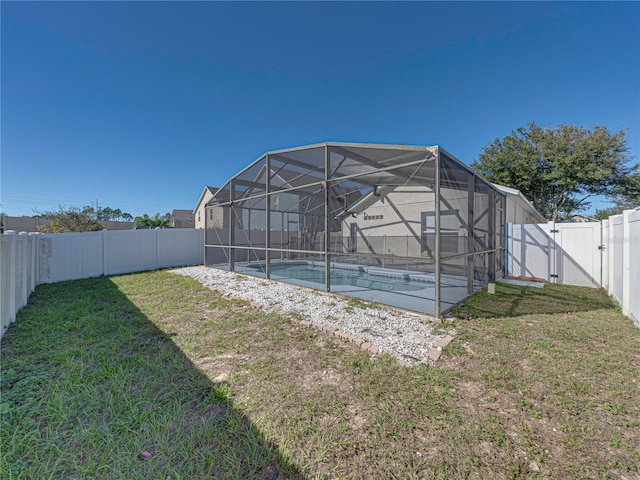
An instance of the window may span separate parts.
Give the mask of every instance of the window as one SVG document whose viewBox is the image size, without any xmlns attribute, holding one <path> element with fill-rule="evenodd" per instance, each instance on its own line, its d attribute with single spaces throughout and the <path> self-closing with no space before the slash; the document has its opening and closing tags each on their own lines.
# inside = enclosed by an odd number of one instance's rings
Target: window
<svg viewBox="0 0 640 480">
<path fill-rule="evenodd" d="M 201 213 L 202 212 L 198 211 L 197 220 L 199 222 L 201 222 Z"/>
<path fill-rule="evenodd" d="M 440 246 L 442 253 L 459 253 L 458 239 L 460 224 L 458 210 L 446 210 L 440 212 Z M 427 252 L 432 255 L 435 254 L 435 211 L 421 212 L 422 238 L 422 252 Z"/>
</svg>

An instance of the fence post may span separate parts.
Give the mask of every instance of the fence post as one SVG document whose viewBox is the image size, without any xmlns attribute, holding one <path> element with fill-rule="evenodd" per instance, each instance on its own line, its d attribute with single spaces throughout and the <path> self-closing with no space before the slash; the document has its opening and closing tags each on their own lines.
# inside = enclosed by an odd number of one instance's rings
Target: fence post
<svg viewBox="0 0 640 480">
<path fill-rule="evenodd" d="M 38 280 L 36 276 L 38 271 L 37 266 L 37 251 L 38 233 L 36 232 L 29 233 L 30 247 L 29 255 L 30 259 L 30 271 L 31 273 L 30 278 L 29 289 L 29 293 L 33 292 L 38 284 Z"/>
<path fill-rule="evenodd" d="M 622 313 L 625 315 L 630 315 L 631 297 L 631 266 L 629 261 L 630 255 L 631 240 L 630 229 L 630 214 L 634 211 L 630 210 L 624 210 L 622 214 L 623 216 L 622 256 L 623 260 L 622 285 L 622 297 L 621 301 L 622 305 Z"/>
<path fill-rule="evenodd" d="M 107 245 L 107 241 L 106 237 L 107 235 L 107 231 L 106 229 L 101 231 L 102 235 L 101 237 L 102 245 L 102 275 L 108 275 L 107 270 L 108 260 Z"/>
<path fill-rule="evenodd" d="M 607 256 L 608 264 L 608 273 L 609 277 L 608 288 L 608 295 L 613 295 L 614 287 L 614 278 L 615 280 L 614 271 L 614 249 L 616 248 L 614 240 L 614 225 L 613 216 L 609 216 L 608 219 L 608 252 Z"/>
<path fill-rule="evenodd" d="M 9 276 L 8 280 L 9 284 L 9 294 L 8 298 L 9 310 L 9 317 L 6 325 L 7 327 L 15 320 L 16 314 L 15 292 L 16 272 L 16 231 L 10 230 L 5 232 L 5 235 L 8 235 L 10 239 L 9 268 Z"/>
<path fill-rule="evenodd" d="M 28 254 L 28 249 L 29 245 L 28 242 L 28 232 L 19 232 L 18 236 L 18 240 L 22 242 L 22 266 L 21 285 L 17 285 L 16 288 L 19 288 L 19 304 L 17 304 L 17 308 L 19 309 L 23 307 L 27 304 L 28 294 L 28 275 L 29 271 Z"/>
<path fill-rule="evenodd" d="M 154 268 L 156 269 L 159 268 L 159 232 L 161 229 L 160 227 L 156 227 L 155 230 L 155 264 Z"/>
</svg>

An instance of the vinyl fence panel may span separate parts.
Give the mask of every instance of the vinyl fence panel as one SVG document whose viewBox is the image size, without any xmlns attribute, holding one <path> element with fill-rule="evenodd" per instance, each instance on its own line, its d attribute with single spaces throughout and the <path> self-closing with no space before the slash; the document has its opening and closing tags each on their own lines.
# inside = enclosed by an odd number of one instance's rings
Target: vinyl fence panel
<svg viewBox="0 0 640 480">
<path fill-rule="evenodd" d="M 532 224 L 521 225 L 517 224 L 509 224 L 508 229 L 509 235 L 507 241 L 507 275 L 532 277 L 550 279 L 551 268 L 550 261 L 552 257 L 549 252 L 554 248 L 552 240 L 549 234 L 549 227 L 545 224 L 538 225 Z"/>
<path fill-rule="evenodd" d="M 189 229 L 175 228 L 177 229 L 156 230 L 159 233 L 157 246 L 158 250 L 158 268 L 189 265 L 204 264 L 204 229 Z"/>
<path fill-rule="evenodd" d="M 507 275 L 537 277 L 553 283 L 593 287 L 605 287 L 610 295 L 622 306 L 623 314 L 630 316 L 640 327 L 640 210 L 629 210 L 601 222 L 563 224 L 519 225 L 508 224 L 507 253 Z"/>
<path fill-rule="evenodd" d="M 610 263 L 609 259 L 610 229 L 610 223 L 609 219 L 607 219 L 602 221 L 601 248 L 602 281 L 602 287 L 608 290 L 609 282 L 609 277 L 610 271 L 609 267 Z"/>
<path fill-rule="evenodd" d="M 15 306 L 15 249 L 16 237 L 15 232 L 10 232 L 0 236 L 0 317 L 1 321 L 0 330 L 3 334 L 11 322 L 15 321 L 15 314 L 17 310 Z"/>
<path fill-rule="evenodd" d="M 157 232 L 162 230 L 141 230 L 111 231 L 105 236 L 104 253 L 104 274 L 107 275 L 127 273 L 154 269 L 159 267 L 157 255 Z"/>
<path fill-rule="evenodd" d="M 597 223 L 569 224 L 543 224 L 509 225 L 507 275 L 543 278 L 550 283 L 557 283 L 581 286 L 599 287 L 601 283 L 601 224 Z"/>
<path fill-rule="evenodd" d="M 26 254 L 27 254 L 27 233 L 20 233 L 15 243 L 14 276 L 14 283 L 15 281 L 14 294 L 15 299 L 14 301 L 15 309 L 17 310 L 23 307 L 26 303 L 28 294 L 26 291 L 26 283 L 28 267 Z"/>
<path fill-rule="evenodd" d="M 593 287 L 600 287 L 602 272 L 601 226 L 599 222 L 586 223 L 556 224 L 553 230 L 556 230 L 554 239 L 556 248 L 556 271 L 558 283 L 570 285 Z"/>
<path fill-rule="evenodd" d="M 202 264 L 204 260 L 204 233 L 202 229 L 151 229 L 149 230 L 109 231 L 104 239 L 104 274 L 108 275 L 125 273 L 177 266 Z"/>
<path fill-rule="evenodd" d="M 26 305 L 30 294 L 37 284 L 37 278 L 35 265 L 36 253 L 36 237 L 23 232 L 19 234 L 10 231 L 0 236 L 0 337 L 14 320 L 18 310 Z"/>
<path fill-rule="evenodd" d="M 632 317 L 637 325 L 640 327 L 640 210 L 626 212 L 626 224 L 628 228 L 628 237 L 625 238 L 626 244 L 626 257 L 625 265 L 627 277 L 625 279 L 626 288 L 624 294 L 626 300 L 623 304 L 623 313 Z"/>
<path fill-rule="evenodd" d="M 612 254 L 609 257 L 611 261 L 610 269 L 612 273 L 610 276 L 611 283 L 608 291 L 618 302 L 622 303 L 623 293 L 623 273 L 624 269 L 623 244 L 624 228 L 623 215 L 617 215 L 610 218 L 612 233 L 612 240 L 609 246 Z"/>
<path fill-rule="evenodd" d="M 39 236 L 38 264 L 40 283 L 49 283 L 98 276 L 103 274 L 102 257 L 103 232 L 84 232 L 80 233 L 45 234 Z"/>
</svg>

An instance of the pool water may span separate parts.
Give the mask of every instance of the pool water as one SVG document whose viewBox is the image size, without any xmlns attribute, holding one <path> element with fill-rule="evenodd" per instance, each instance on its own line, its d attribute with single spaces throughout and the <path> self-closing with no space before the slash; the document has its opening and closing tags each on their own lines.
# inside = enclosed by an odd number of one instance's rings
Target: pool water
<svg viewBox="0 0 640 480">
<path fill-rule="evenodd" d="M 407 273 L 398 271 L 377 269 L 370 271 L 364 267 L 360 267 L 351 265 L 345 268 L 334 267 L 333 263 L 330 272 L 330 281 L 332 286 L 347 285 L 375 290 L 405 292 L 422 290 L 434 284 L 425 278 L 418 280 Z M 291 278 L 324 286 L 325 280 L 325 269 L 324 264 L 292 263 L 288 264 L 271 264 L 271 277 L 274 281 L 278 277 Z M 264 271 L 264 264 L 251 264 L 246 267 L 257 270 Z"/>
</svg>

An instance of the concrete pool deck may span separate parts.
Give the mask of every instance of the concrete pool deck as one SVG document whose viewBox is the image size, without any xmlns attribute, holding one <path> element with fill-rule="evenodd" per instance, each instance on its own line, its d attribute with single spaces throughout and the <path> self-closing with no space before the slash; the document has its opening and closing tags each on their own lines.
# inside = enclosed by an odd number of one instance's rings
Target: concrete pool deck
<svg viewBox="0 0 640 480">
<path fill-rule="evenodd" d="M 330 293 L 356 298 L 423 314 L 435 315 L 435 288 L 434 275 L 431 273 L 390 269 L 384 269 L 380 267 L 331 262 L 331 270 L 347 273 L 372 275 L 376 283 L 392 285 L 392 289 L 377 289 L 364 286 L 347 284 L 331 284 Z M 441 277 L 440 305 L 441 311 L 445 311 L 452 307 L 468 296 L 466 277 L 444 274 Z M 271 280 L 290 284 L 324 292 L 324 283 L 320 283 L 284 275 L 278 267 L 307 265 L 315 269 L 324 269 L 324 262 L 302 260 L 278 261 L 272 264 Z M 266 278 L 262 262 L 251 262 L 247 263 L 236 263 L 234 272 L 261 278 Z M 394 282 L 401 285 L 409 281 L 414 287 L 410 290 L 393 290 Z M 474 293 L 482 289 L 483 284 L 478 281 L 474 281 L 473 287 Z"/>
</svg>

